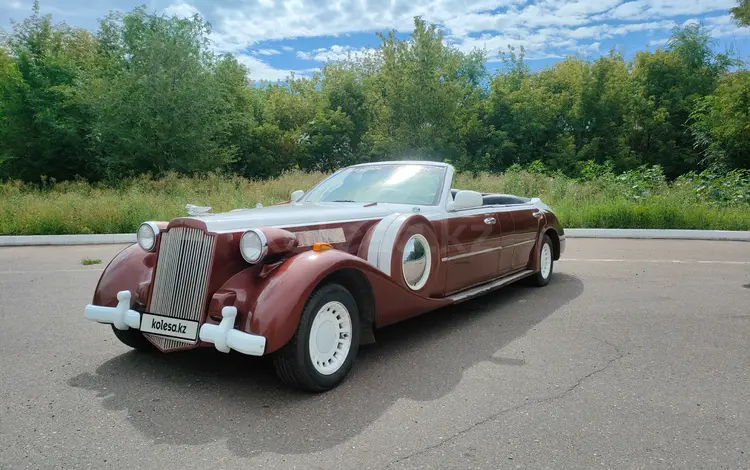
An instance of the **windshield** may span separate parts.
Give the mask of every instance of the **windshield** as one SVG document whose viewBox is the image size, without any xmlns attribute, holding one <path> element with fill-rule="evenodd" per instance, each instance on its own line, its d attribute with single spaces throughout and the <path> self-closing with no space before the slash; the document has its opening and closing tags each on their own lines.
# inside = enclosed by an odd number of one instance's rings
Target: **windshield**
<svg viewBox="0 0 750 470">
<path fill-rule="evenodd" d="M 445 173 L 445 167 L 432 165 L 406 164 L 384 164 L 375 166 L 371 165 L 344 169 L 322 182 L 308 193 L 304 199 L 308 202 L 358 202 L 367 203 L 372 202 L 423 205 L 437 205 L 440 199 Z"/>
</svg>

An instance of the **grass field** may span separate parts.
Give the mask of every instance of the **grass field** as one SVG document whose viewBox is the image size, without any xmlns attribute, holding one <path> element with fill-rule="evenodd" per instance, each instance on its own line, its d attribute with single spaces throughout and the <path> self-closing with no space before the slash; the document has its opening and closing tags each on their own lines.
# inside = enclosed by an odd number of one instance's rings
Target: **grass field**
<svg viewBox="0 0 750 470">
<path fill-rule="evenodd" d="M 297 189 L 308 189 L 323 178 L 324 174 L 292 172 L 273 180 L 252 181 L 232 176 L 181 177 L 173 175 L 157 180 L 142 177 L 125 181 L 113 188 L 78 182 L 59 183 L 42 190 L 15 182 L 0 184 L 0 235 L 71 234 L 96 233 L 126 233 L 135 231 L 143 220 L 166 220 L 186 214 L 185 204 L 211 205 L 215 212 L 254 206 L 258 201 L 266 205 L 287 200 L 291 191 Z M 564 177 L 517 171 L 499 175 L 482 174 L 478 175 L 459 174 L 453 186 L 458 188 L 541 197 L 559 216 L 566 228 L 649 228 L 750 230 L 750 200 L 747 180 L 741 178 L 739 183 L 721 179 L 681 178 L 670 184 L 648 170 L 620 175 L 605 174 L 583 181 Z"/>
</svg>

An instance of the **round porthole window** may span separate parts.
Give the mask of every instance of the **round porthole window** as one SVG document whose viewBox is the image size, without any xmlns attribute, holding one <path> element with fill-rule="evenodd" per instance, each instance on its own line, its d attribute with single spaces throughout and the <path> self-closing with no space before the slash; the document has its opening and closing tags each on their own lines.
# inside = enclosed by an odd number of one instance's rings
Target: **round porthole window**
<svg viewBox="0 0 750 470">
<path fill-rule="evenodd" d="M 402 259 L 402 268 L 404 279 L 408 287 L 413 290 L 419 290 L 424 286 L 428 279 L 430 273 L 431 263 L 431 252 L 429 244 L 427 240 L 423 235 L 415 234 L 410 237 L 405 244 Z"/>
</svg>

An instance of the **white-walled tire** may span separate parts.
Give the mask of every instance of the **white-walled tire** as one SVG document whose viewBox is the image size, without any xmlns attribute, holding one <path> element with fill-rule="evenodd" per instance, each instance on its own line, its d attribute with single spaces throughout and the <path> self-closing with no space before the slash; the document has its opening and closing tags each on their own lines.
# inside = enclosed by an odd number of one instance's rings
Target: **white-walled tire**
<svg viewBox="0 0 750 470">
<path fill-rule="evenodd" d="M 528 278 L 530 284 L 534 286 L 541 287 L 545 286 L 549 283 L 553 273 L 554 261 L 554 251 L 551 239 L 548 235 L 544 235 L 539 250 L 539 264 L 540 268 L 538 272 Z"/>
<path fill-rule="evenodd" d="M 277 374 L 282 381 L 291 386 L 312 392 L 322 392 L 337 386 L 348 374 L 353 365 L 358 349 L 360 337 L 360 328 L 359 313 L 355 299 L 347 289 L 338 284 L 327 284 L 315 291 L 308 301 L 302 313 L 297 330 L 291 341 L 275 354 L 273 363 Z"/>
</svg>

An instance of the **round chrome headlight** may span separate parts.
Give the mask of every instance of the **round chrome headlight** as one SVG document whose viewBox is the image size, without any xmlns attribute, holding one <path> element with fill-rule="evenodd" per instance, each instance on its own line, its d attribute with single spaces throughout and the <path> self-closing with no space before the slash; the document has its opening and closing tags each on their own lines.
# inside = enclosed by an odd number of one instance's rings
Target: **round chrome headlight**
<svg viewBox="0 0 750 470">
<path fill-rule="evenodd" d="M 137 232 L 137 242 L 140 247 L 146 251 L 155 251 L 156 245 L 156 239 L 159 232 L 158 226 L 152 222 L 144 222 L 139 228 Z"/>
<path fill-rule="evenodd" d="M 240 243 L 240 250 L 243 257 L 249 264 L 256 264 L 264 258 L 268 250 L 268 243 L 265 235 L 261 230 L 251 229 L 243 234 Z"/>
<path fill-rule="evenodd" d="M 413 290 L 419 290 L 424 286 L 429 277 L 431 265 L 431 253 L 429 244 L 427 240 L 423 235 L 415 234 L 408 239 L 405 245 L 402 260 L 402 268 L 404 279 L 408 287 Z"/>
</svg>

